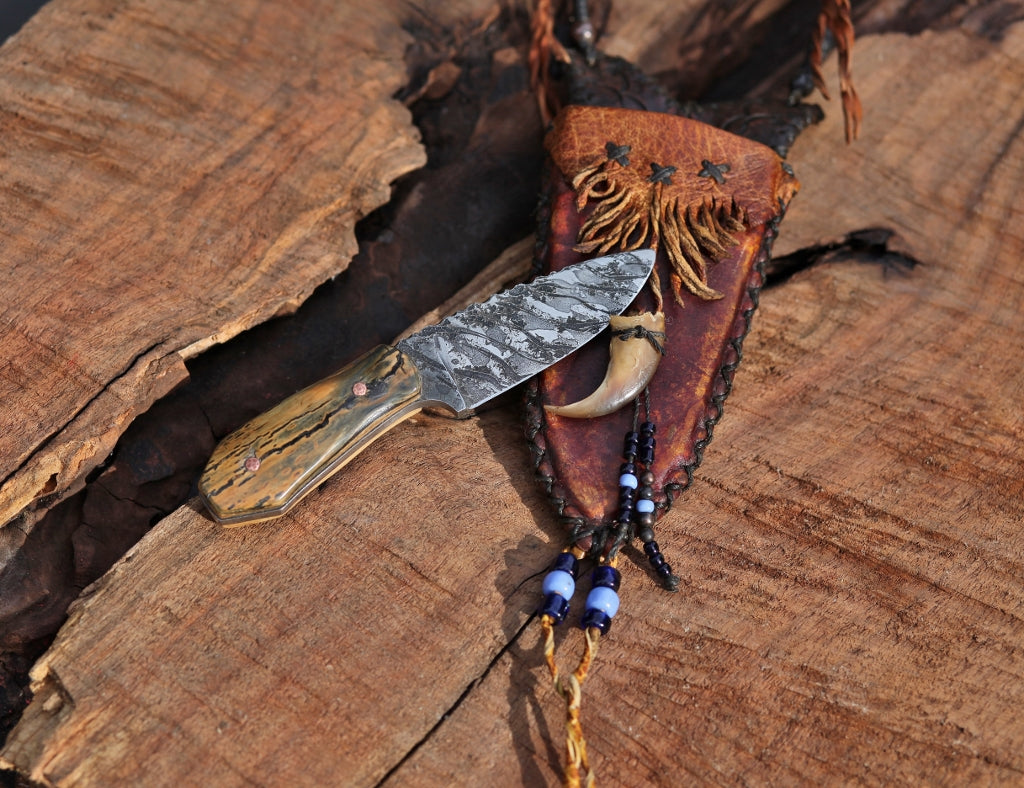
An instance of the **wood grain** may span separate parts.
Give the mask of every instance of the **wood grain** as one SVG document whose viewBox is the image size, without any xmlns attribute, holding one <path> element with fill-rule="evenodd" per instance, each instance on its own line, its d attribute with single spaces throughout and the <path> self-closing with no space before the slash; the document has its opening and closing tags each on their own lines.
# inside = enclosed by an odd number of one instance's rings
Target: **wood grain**
<svg viewBox="0 0 1024 788">
<path fill-rule="evenodd" d="M 410 40 L 391 14 L 333 2 L 120 3 L 80 0 L 51 3 L 1 50 L 0 129 L 5 144 L 0 161 L 0 240 L 5 292 L 18 295 L 3 302 L 0 393 L 0 524 L 22 514 L 19 529 L 30 529 L 35 513 L 81 486 L 86 474 L 105 458 L 131 419 L 185 378 L 184 360 L 260 321 L 295 308 L 317 284 L 342 270 L 355 250 L 353 224 L 388 198 L 390 180 L 424 163 L 423 152 L 404 106 L 384 100 L 403 83 L 402 52 Z"/>
<path fill-rule="evenodd" d="M 122 600 L 152 623 L 140 629 L 131 615 L 113 626 L 89 657 L 103 663 L 112 684 L 105 689 L 73 679 L 59 690 L 73 710 L 54 734 L 78 725 L 78 712 L 95 703 L 128 702 L 121 718 L 86 722 L 87 738 L 97 735 L 86 764 L 77 753 L 42 752 L 40 779 L 88 784 L 374 784 L 431 729 L 444 709 L 452 707 L 490 659 L 497 655 L 522 621 L 523 610 L 507 609 L 507 600 L 522 579 L 517 572 L 500 572 L 502 554 L 517 555 L 521 537 L 539 542 L 534 520 L 506 502 L 511 480 L 488 443 L 521 447 L 512 487 L 531 488 L 530 466 L 518 425 L 502 410 L 482 422 L 416 418 L 379 440 L 372 455 L 366 454 L 302 503 L 296 512 L 272 523 L 224 531 L 187 506 L 166 520 L 72 611 L 68 628 L 93 627 L 93 613 L 108 608 L 108 583 L 132 589 Z M 27 712 L 27 728 L 61 718 L 61 703 L 50 700 L 50 711 Z M 178 751 L 174 766 L 153 768 L 167 746 Z M 23 746 L 14 737 L 5 756 L 18 763 Z M 502 501 L 497 511 L 482 512 L 480 501 Z M 211 748 L 201 758 L 185 754 L 185 749 Z M 435 460 L 440 452 L 446 457 L 442 473 Z M 447 462 L 457 445 L 459 459 Z M 521 609 L 533 595 L 523 593 Z"/>
<path fill-rule="evenodd" d="M 1024 169 L 1024 25 L 1014 24 L 993 40 L 962 29 L 862 38 L 857 50 L 858 88 L 868 110 L 860 143 L 843 149 L 839 112 L 797 142 L 791 160 L 804 186 L 782 226 L 777 254 L 816 249 L 870 226 L 897 230 L 893 248 L 921 261 L 907 274 L 841 254 L 764 295 L 724 417 L 691 490 L 663 523 L 659 540 L 685 585 L 675 596 L 659 591 L 641 562 L 624 566 L 623 604 L 584 690 L 583 721 L 602 785 L 757 784 L 1019 784 L 1024 767 L 1023 683 L 1024 455 L 1022 328 L 1024 228 L 1017 191 Z M 557 783 L 561 710 L 544 674 L 533 628 L 520 632 L 539 594 L 539 578 L 562 538 L 533 480 L 513 407 L 463 422 L 419 417 L 394 431 L 277 525 L 224 531 L 187 506 L 161 523 L 77 604 L 53 647 L 34 670 L 37 694 L 2 756 L 41 783 L 54 785 L 165 784 L 537 785 Z M 558 651 L 564 664 L 578 656 L 579 633 L 567 629 Z"/>
</svg>

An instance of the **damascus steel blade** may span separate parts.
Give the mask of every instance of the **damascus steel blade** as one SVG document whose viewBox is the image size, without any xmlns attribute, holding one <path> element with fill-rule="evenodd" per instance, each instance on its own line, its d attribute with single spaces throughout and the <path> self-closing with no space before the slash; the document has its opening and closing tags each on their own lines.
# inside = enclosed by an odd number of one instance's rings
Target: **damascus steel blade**
<svg viewBox="0 0 1024 788">
<path fill-rule="evenodd" d="M 412 358 L 423 379 L 423 399 L 444 405 L 459 413 L 472 409 L 529 378 L 569 355 L 607 327 L 609 316 L 620 314 L 638 294 L 651 272 L 656 254 L 649 249 L 633 252 L 621 253 L 580 263 L 512 289 L 466 309 L 400 342 L 397 347 Z"/>
</svg>

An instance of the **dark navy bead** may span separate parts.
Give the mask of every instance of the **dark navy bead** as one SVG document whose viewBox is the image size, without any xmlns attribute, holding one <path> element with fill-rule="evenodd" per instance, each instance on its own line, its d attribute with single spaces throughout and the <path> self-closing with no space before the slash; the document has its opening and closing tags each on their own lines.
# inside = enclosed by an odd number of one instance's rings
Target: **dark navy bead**
<svg viewBox="0 0 1024 788">
<path fill-rule="evenodd" d="M 639 438 L 639 434 L 634 431 L 630 431 L 626 433 L 625 440 L 627 443 L 632 442 L 636 442 Z"/>
<path fill-rule="evenodd" d="M 652 540 L 645 542 L 643 548 L 646 554 L 650 557 L 654 555 L 660 554 L 660 549 L 658 543 L 652 539 Z"/>
<path fill-rule="evenodd" d="M 562 552 L 555 560 L 551 570 L 558 571 L 563 571 L 569 573 L 574 579 L 578 579 L 579 567 L 579 562 L 575 555 L 570 552 Z"/>
<path fill-rule="evenodd" d="M 659 567 L 655 567 L 656 571 L 661 577 L 666 578 L 672 575 L 673 571 L 671 565 L 663 562 Z"/>
<path fill-rule="evenodd" d="M 615 591 L 619 590 L 621 575 L 617 569 L 611 566 L 603 565 L 595 568 L 592 574 L 592 586 L 597 587 L 607 587 Z"/>
<path fill-rule="evenodd" d="M 649 562 L 653 568 L 659 571 L 662 567 L 667 565 L 663 556 L 659 552 L 659 554 L 649 556 Z"/>
<path fill-rule="evenodd" d="M 620 465 L 620 474 L 628 474 L 635 475 L 637 470 L 636 465 L 632 462 L 628 462 Z"/>
<path fill-rule="evenodd" d="M 653 463 L 654 455 L 653 448 L 645 450 L 641 450 L 638 456 L 639 461 L 645 465 L 649 465 Z"/>
<path fill-rule="evenodd" d="M 602 635 L 607 634 L 611 624 L 611 617 L 599 610 L 592 609 L 586 611 L 581 622 L 581 627 L 585 629 L 593 627 L 598 629 Z"/>
<path fill-rule="evenodd" d="M 617 523 L 624 525 L 628 524 L 632 521 L 633 513 L 631 508 L 622 508 L 620 511 L 616 519 Z"/>
<path fill-rule="evenodd" d="M 555 624 L 559 624 L 563 622 L 568 613 L 570 605 L 568 600 L 557 594 L 549 594 L 545 596 L 543 604 L 539 612 L 542 615 L 549 615 L 553 620 Z"/>
<path fill-rule="evenodd" d="M 632 505 L 634 501 L 634 489 L 627 487 L 620 488 L 619 502 L 624 505 L 627 504 Z"/>
<path fill-rule="evenodd" d="M 656 430 L 656 425 L 649 421 L 645 421 L 640 425 L 641 431 L 650 434 L 654 433 Z"/>
</svg>

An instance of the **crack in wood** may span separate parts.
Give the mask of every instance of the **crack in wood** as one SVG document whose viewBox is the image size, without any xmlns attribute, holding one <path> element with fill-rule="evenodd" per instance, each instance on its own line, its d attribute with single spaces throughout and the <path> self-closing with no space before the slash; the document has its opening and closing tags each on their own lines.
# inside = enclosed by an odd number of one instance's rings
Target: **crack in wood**
<svg viewBox="0 0 1024 788">
<path fill-rule="evenodd" d="M 895 231 L 882 227 L 871 227 L 849 232 L 840 240 L 806 247 L 770 260 L 765 270 L 765 289 L 777 287 L 799 273 L 830 262 L 849 261 L 879 265 L 884 273 L 907 274 L 922 262 L 908 253 L 889 248 L 896 235 Z"/>
</svg>

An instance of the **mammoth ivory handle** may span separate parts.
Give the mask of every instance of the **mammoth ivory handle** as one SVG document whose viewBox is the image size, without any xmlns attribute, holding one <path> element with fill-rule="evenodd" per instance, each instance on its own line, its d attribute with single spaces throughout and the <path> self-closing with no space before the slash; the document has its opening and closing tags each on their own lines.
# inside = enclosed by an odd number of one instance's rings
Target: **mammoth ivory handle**
<svg viewBox="0 0 1024 788">
<path fill-rule="evenodd" d="M 199 481 L 199 493 L 215 520 L 225 525 L 232 526 L 279 517 L 323 481 L 343 467 L 374 440 L 422 408 L 420 375 L 408 357 L 396 348 L 381 345 L 334 374 L 294 394 L 226 437 L 215 449 Z"/>
</svg>

